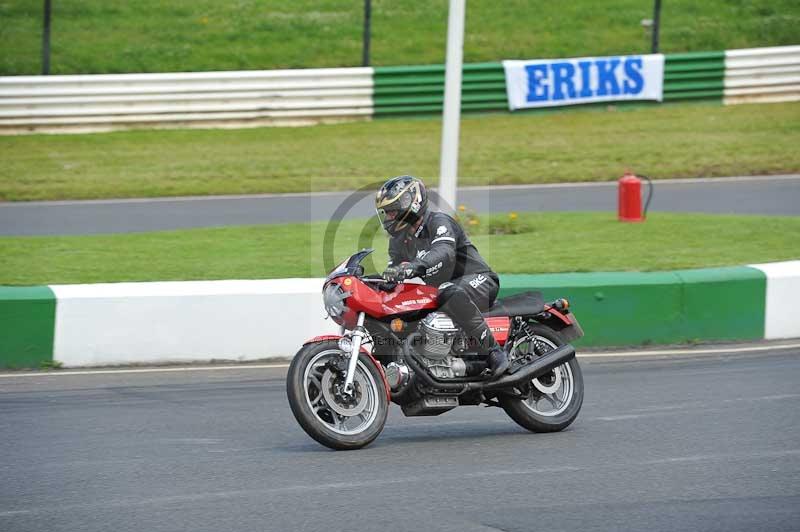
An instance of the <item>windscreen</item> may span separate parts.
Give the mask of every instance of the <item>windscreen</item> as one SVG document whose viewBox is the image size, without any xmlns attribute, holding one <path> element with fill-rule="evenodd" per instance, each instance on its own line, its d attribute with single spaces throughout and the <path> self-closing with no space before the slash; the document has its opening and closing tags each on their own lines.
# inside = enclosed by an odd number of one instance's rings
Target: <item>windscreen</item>
<svg viewBox="0 0 800 532">
<path fill-rule="evenodd" d="M 356 253 L 343 262 L 333 270 L 330 273 L 327 278 L 329 280 L 338 277 L 350 275 L 354 275 L 358 272 L 360 263 L 364 260 L 363 259 L 374 251 L 373 249 L 365 249 Z"/>
</svg>

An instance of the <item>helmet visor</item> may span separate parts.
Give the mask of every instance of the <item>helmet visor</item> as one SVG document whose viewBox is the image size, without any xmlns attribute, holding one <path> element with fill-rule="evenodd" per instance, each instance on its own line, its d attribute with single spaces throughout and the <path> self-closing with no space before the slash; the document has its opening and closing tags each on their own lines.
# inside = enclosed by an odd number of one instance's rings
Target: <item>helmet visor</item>
<svg viewBox="0 0 800 532">
<path fill-rule="evenodd" d="M 392 232 L 402 214 L 399 210 L 395 209 L 378 208 L 376 210 L 381 224 L 386 231 Z"/>
<path fill-rule="evenodd" d="M 418 188 L 415 183 L 399 183 L 388 191 L 380 191 L 376 199 L 376 210 L 381 223 L 384 229 L 391 234 L 395 234 L 401 230 L 406 226 L 406 220 L 411 212 L 411 208 L 416 195 L 418 195 Z"/>
</svg>

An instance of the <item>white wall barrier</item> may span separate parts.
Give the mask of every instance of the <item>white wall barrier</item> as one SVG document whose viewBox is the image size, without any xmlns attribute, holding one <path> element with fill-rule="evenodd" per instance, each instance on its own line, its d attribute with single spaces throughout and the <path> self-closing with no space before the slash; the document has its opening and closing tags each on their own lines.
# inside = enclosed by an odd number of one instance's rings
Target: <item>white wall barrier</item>
<svg viewBox="0 0 800 532">
<path fill-rule="evenodd" d="M 794 338 L 800 337 L 800 260 L 783 262 L 752 265 L 765 273 L 766 279 L 765 339 Z"/>
<path fill-rule="evenodd" d="M 373 113 L 373 68 L 330 68 L 316 69 L 188 73 L 49 76 L 18 76 L 0 77 L 0 133 L 12 133 L 26 131 L 101 131 L 144 125 L 148 127 L 202 126 L 233 127 L 264 125 L 301 125 L 324 122 L 370 118 Z"/>
<path fill-rule="evenodd" d="M 754 103 L 800 101 L 800 46 L 786 46 L 764 48 L 727 50 L 725 60 L 724 101 L 726 105 Z"/>
<path fill-rule="evenodd" d="M 291 356 L 299 349 L 304 341 L 318 335 L 338 333 L 338 326 L 325 316 L 321 292 L 324 279 L 275 279 L 277 280 L 120 283 L 85 285 L 51 285 L 56 301 L 53 359 L 68 367 L 181 362 L 202 362 L 214 359 L 242 361 Z M 800 338 L 800 260 L 786 262 L 750 265 L 764 272 L 766 279 L 764 326 L 766 339 Z"/>
<path fill-rule="evenodd" d="M 301 346 L 302 342 L 317 335 L 338 332 L 338 326 L 325 316 L 321 293 L 323 279 L 282 279 L 278 280 L 127 283 L 51 286 L 57 301 L 53 358 L 68 367 L 125 364 L 203 361 L 218 359 L 241 361 L 293 355 Z"/>
</svg>

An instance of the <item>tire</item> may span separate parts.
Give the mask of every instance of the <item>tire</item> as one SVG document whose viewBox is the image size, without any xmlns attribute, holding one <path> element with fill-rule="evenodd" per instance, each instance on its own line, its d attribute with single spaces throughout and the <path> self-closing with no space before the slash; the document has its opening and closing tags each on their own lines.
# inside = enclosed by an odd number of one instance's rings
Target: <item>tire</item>
<svg viewBox="0 0 800 532">
<path fill-rule="evenodd" d="M 350 450 L 362 448 L 372 442 L 382 432 L 388 412 L 388 402 L 381 373 L 372 360 L 365 354 L 359 356 L 354 384 L 357 391 L 357 403 L 349 411 L 355 413 L 361 408 L 359 415 L 344 412 L 349 406 L 337 401 L 332 387 L 341 379 L 323 364 L 329 359 L 341 355 L 337 340 L 327 340 L 305 345 L 293 358 L 287 374 L 287 396 L 292 413 L 305 432 L 320 444 L 335 450 Z M 334 408 L 345 413 L 339 415 Z"/>
<path fill-rule="evenodd" d="M 584 391 L 582 373 L 575 357 L 567 363 L 557 367 L 551 373 L 531 381 L 531 399 L 525 400 L 501 394 L 498 399 L 506 413 L 519 425 L 533 432 L 557 432 L 567 427 L 575 420 L 582 406 Z M 534 324 L 530 326 L 535 337 L 553 349 L 566 343 L 557 332 L 544 325 Z M 556 389 L 549 400 L 539 388 L 546 390 L 555 387 L 559 382 L 557 378 L 561 379 L 561 388 Z M 548 412 L 542 411 L 538 405 L 549 403 L 553 408 Z M 571 391 L 565 388 L 567 381 L 571 381 Z M 560 401 L 558 395 L 562 388 L 564 393 Z M 556 372 L 561 374 L 556 378 Z"/>
</svg>

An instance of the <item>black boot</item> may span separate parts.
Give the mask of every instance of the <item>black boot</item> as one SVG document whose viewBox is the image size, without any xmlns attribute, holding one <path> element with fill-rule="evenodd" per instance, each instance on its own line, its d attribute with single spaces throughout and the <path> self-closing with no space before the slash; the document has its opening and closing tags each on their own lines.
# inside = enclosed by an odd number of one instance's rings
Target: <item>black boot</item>
<svg viewBox="0 0 800 532">
<path fill-rule="evenodd" d="M 470 336 L 477 341 L 477 350 L 480 355 L 486 358 L 487 368 L 489 371 L 492 379 L 497 379 L 508 369 L 510 362 L 504 349 L 498 345 L 490 329 L 485 323 L 470 332 Z"/>
<path fill-rule="evenodd" d="M 492 350 L 487 359 L 488 368 L 491 372 L 492 380 L 495 380 L 505 373 L 510 364 L 508 357 L 504 349 L 498 346 Z"/>
</svg>

